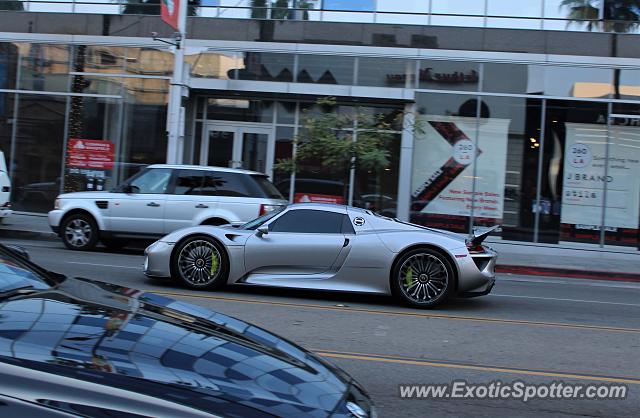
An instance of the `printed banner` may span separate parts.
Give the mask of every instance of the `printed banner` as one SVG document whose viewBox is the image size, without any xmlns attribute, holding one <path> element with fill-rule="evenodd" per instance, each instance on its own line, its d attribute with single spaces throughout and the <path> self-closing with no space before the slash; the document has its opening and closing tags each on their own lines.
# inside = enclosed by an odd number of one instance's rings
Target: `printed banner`
<svg viewBox="0 0 640 418">
<path fill-rule="evenodd" d="M 113 142 L 104 140 L 93 140 L 70 138 L 68 142 L 67 151 L 67 167 L 72 168 L 82 168 L 98 170 L 110 170 L 113 168 L 115 152 Z"/>
<path fill-rule="evenodd" d="M 414 154 L 412 184 L 412 210 L 424 213 L 465 216 L 471 216 L 472 207 L 475 217 L 503 219 L 504 193 L 508 131 L 510 120 L 500 119 L 481 119 L 480 126 L 478 149 L 475 144 L 476 118 L 450 116 L 424 116 L 420 118 L 426 132 L 416 135 L 414 146 Z M 474 168 L 474 159 L 477 155 L 475 192 L 473 184 Z"/>
<path fill-rule="evenodd" d="M 180 0 L 161 0 L 161 19 L 166 23 L 172 27 L 177 31 L 178 30 L 178 21 L 180 6 Z"/>
<path fill-rule="evenodd" d="M 607 131 L 604 125 L 566 123 L 566 135 L 561 223 L 576 225 L 576 229 L 599 229 L 602 222 L 602 208 L 606 183 L 605 228 L 609 230 L 613 228 L 623 228 L 638 229 L 639 222 L 640 178 L 640 138 L 637 127 L 612 125 L 610 129 L 610 139 L 608 166 L 605 171 Z"/>
</svg>

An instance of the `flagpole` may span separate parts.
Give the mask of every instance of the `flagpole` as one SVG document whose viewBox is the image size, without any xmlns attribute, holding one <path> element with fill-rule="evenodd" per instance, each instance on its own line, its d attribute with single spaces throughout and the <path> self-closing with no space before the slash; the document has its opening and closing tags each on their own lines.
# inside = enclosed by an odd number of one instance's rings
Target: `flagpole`
<svg viewBox="0 0 640 418">
<path fill-rule="evenodd" d="M 182 96 L 183 88 L 188 88 L 183 83 L 184 56 L 185 50 L 187 30 L 187 22 L 188 0 L 179 0 L 178 23 L 178 31 L 180 35 L 176 43 L 174 50 L 174 63 L 173 74 L 170 87 L 169 96 L 167 126 L 168 135 L 167 154 L 167 164 L 178 164 L 182 163 L 183 150 L 184 146 L 184 109 L 182 105 Z"/>
</svg>

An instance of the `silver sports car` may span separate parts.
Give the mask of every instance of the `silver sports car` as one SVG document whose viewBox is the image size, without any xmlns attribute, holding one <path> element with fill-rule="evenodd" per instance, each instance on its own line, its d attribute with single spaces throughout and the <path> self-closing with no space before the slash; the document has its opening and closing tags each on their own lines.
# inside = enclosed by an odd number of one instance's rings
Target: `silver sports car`
<svg viewBox="0 0 640 418">
<path fill-rule="evenodd" d="M 494 284 L 494 270 L 497 254 L 481 243 L 491 230 L 467 239 L 456 234 L 406 223 L 377 215 L 367 210 L 341 205 L 317 204 L 293 204 L 279 211 L 271 212 L 242 226 L 200 226 L 185 228 L 171 233 L 148 247 L 143 271 L 149 277 L 171 277 L 191 288 L 202 289 L 215 289 L 227 284 L 237 284 L 384 294 L 391 294 L 408 304 L 419 307 L 432 307 L 442 302 L 450 295 L 475 296 L 489 294 Z"/>
</svg>

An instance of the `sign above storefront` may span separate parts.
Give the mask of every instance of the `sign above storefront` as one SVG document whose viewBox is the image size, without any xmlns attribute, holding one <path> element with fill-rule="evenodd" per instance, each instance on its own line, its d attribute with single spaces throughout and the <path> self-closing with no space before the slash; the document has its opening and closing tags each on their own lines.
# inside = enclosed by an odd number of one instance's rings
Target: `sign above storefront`
<svg viewBox="0 0 640 418">
<path fill-rule="evenodd" d="M 479 76 L 477 71 L 471 70 L 467 73 L 460 71 L 456 71 L 449 73 L 441 72 L 443 73 L 434 72 L 432 68 L 422 68 L 419 73 L 419 81 L 425 82 L 453 84 L 464 83 L 479 83 Z M 387 81 L 391 83 L 397 83 L 404 82 L 408 79 L 406 74 L 387 74 Z"/>
</svg>

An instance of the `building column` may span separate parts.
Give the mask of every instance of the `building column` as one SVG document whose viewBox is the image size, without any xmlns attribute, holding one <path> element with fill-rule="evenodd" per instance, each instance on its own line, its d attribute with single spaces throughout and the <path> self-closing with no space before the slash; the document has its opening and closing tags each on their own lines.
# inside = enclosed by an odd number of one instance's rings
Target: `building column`
<svg viewBox="0 0 640 418">
<path fill-rule="evenodd" d="M 403 221 L 409 221 L 410 217 L 411 186 L 412 176 L 412 166 L 414 141 L 415 113 L 416 107 L 415 103 L 409 103 L 405 105 L 403 123 L 400 152 L 399 167 L 397 205 L 396 217 Z"/>
<path fill-rule="evenodd" d="M 183 159 L 185 128 L 185 109 L 182 105 L 183 89 L 185 88 L 183 79 L 184 61 L 184 54 L 186 47 L 186 39 L 187 11 L 188 1 L 184 0 L 179 3 L 180 7 L 178 19 L 178 30 L 180 37 L 174 50 L 174 65 L 172 78 L 169 93 L 169 97 L 167 121 L 168 142 L 167 145 L 167 158 L 166 162 L 169 164 L 181 164 Z"/>
</svg>

